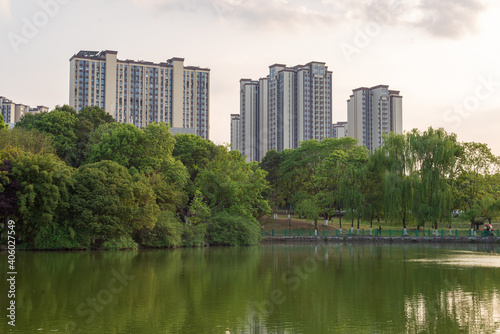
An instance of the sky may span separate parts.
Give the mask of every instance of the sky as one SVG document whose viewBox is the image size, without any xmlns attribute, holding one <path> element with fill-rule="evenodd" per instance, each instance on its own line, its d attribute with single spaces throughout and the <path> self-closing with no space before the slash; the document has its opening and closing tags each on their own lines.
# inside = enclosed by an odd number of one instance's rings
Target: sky
<svg viewBox="0 0 500 334">
<path fill-rule="evenodd" d="M 406 132 L 414 128 L 424 131 L 430 126 L 456 133 L 459 141 L 487 143 L 495 155 L 500 155 L 500 141 L 497 134 L 500 130 L 500 6 L 499 0 L 367 0 L 351 1 L 329 0 L 38 0 L 0 0 L 0 95 L 29 106 L 44 105 L 50 108 L 69 103 L 69 58 L 81 50 L 118 50 L 118 58 L 162 62 L 173 57 L 185 57 L 185 65 L 210 68 L 210 139 L 217 144 L 230 143 L 230 114 L 239 113 L 239 79 L 244 78 L 257 79 L 268 75 L 270 64 L 281 63 L 290 66 L 316 61 L 323 61 L 333 73 L 333 122 L 347 121 L 347 100 L 355 88 L 385 84 L 403 96 L 403 127 Z"/>
</svg>

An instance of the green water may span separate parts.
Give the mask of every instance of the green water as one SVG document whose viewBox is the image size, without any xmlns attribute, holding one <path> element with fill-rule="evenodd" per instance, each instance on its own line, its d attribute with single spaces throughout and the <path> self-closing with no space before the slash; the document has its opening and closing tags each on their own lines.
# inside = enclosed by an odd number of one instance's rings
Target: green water
<svg viewBox="0 0 500 334">
<path fill-rule="evenodd" d="M 1 333 L 299 333 L 492 333 L 500 329 L 500 247 L 493 245 L 424 245 L 303 244 L 299 245 L 267 245 L 244 248 L 220 248 L 161 250 L 126 252 L 21 252 L 16 255 L 16 327 L 7 326 L 8 286 L 6 280 L 7 253 L 0 253 L 0 268 L 3 278 L 0 284 Z"/>
</svg>

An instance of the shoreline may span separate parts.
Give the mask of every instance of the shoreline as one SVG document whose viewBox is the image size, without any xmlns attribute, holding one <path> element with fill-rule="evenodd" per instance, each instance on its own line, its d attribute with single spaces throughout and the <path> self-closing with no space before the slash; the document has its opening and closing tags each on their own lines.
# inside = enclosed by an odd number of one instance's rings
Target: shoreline
<svg viewBox="0 0 500 334">
<path fill-rule="evenodd" d="M 265 236 L 260 244 L 271 243 L 305 242 L 316 243 L 386 243 L 441 243 L 446 244 L 450 243 L 479 244 L 500 244 L 500 237 L 413 237 L 409 236 L 403 237 L 360 236 L 347 236 L 343 237 L 329 236 L 272 236 Z"/>
</svg>

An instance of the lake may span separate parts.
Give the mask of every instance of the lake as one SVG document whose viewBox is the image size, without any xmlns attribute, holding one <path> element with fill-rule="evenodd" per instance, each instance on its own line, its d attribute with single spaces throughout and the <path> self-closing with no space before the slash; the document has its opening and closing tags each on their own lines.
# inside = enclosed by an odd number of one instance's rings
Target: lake
<svg viewBox="0 0 500 334">
<path fill-rule="evenodd" d="M 388 333 L 500 333 L 500 247 L 495 245 L 447 245 L 425 244 L 392 245 L 370 244 L 303 244 L 261 245 L 253 247 L 123 251 L 119 252 L 18 252 L 16 256 L 16 327 L 6 325 L 8 285 L 6 279 L 7 252 L 0 253 L 0 266 L 3 278 L 0 284 L 2 319 L 1 333 Z"/>
</svg>

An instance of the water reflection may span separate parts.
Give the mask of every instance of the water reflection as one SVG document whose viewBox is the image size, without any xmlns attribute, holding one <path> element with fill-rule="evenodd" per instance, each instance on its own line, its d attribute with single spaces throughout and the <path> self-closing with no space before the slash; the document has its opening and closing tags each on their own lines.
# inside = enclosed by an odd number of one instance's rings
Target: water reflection
<svg viewBox="0 0 500 334">
<path fill-rule="evenodd" d="M 324 244 L 276 244 L 256 247 L 162 250 L 130 252 L 33 253 L 18 253 L 18 325 L 11 333 L 32 333 L 69 332 L 67 323 L 75 323 L 82 333 L 336 333 L 494 332 L 500 322 L 499 248 L 494 245 L 438 245 Z M 110 290 L 110 283 L 116 271 L 134 278 L 116 294 Z M 88 298 L 100 298 L 106 302 L 97 310 L 86 304 Z M 7 291 L 6 282 L 0 281 L 0 291 Z M 6 263 L 6 253 L 0 253 L 0 263 Z M 5 299 L 0 299 L 0 309 L 6 309 Z M 107 288 L 113 297 L 107 303 Z M 92 309 L 96 316 L 88 322 Z M 6 332 L 12 328 L 1 327 L 0 332 Z"/>
</svg>

